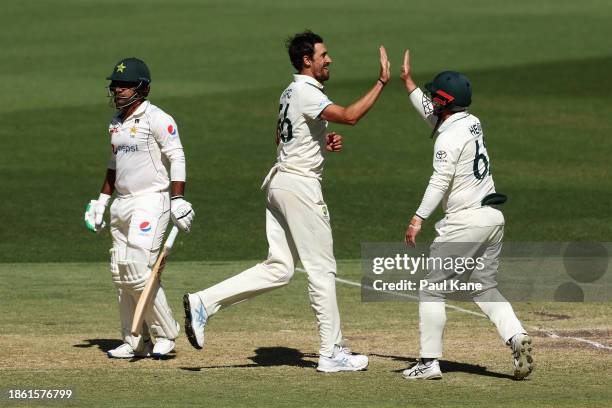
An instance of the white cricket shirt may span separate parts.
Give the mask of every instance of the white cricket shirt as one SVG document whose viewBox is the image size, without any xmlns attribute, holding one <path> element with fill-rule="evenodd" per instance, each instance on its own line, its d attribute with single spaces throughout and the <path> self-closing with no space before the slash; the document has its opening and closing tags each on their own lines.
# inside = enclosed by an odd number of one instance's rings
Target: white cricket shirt
<svg viewBox="0 0 612 408">
<path fill-rule="evenodd" d="M 275 167 L 280 171 L 297 174 L 303 176 L 321 179 L 323 170 L 324 154 L 326 147 L 326 134 L 327 122 L 319 117 L 320 113 L 332 103 L 324 93 L 323 85 L 310 76 L 296 74 L 293 81 L 282 93 L 279 102 L 279 111 L 277 125 L 281 139 L 277 151 L 277 163 Z"/>
<path fill-rule="evenodd" d="M 109 125 L 109 132 L 111 137 L 112 153 L 107 168 L 116 170 L 115 188 L 118 195 L 122 197 L 145 193 L 169 191 L 170 181 L 185 181 L 186 177 L 184 153 L 175 121 L 172 117 L 148 101 L 144 101 L 131 115 L 122 122 L 118 112 L 112 119 Z"/>
<path fill-rule="evenodd" d="M 434 171 L 432 175 L 420 206 L 416 212 L 418 216 L 424 219 L 430 216 L 441 200 L 445 214 L 451 214 L 463 210 L 481 207 L 481 201 L 487 195 L 496 192 L 492 176 L 490 159 L 485 145 L 484 136 L 479 119 L 467 112 L 457 112 L 445 120 L 438 129 L 434 147 L 433 164 Z M 431 100 L 418 88 L 410 94 L 410 100 L 415 108 L 424 119 L 433 127 L 436 121 Z"/>
</svg>

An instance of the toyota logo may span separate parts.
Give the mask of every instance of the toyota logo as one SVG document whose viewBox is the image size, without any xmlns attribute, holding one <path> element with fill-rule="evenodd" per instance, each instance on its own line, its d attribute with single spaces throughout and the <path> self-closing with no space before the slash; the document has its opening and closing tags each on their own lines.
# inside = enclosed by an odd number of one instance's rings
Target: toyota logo
<svg viewBox="0 0 612 408">
<path fill-rule="evenodd" d="M 439 151 L 435 153 L 436 159 L 441 160 L 446 158 L 447 154 L 445 151 Z"/>
</svg>

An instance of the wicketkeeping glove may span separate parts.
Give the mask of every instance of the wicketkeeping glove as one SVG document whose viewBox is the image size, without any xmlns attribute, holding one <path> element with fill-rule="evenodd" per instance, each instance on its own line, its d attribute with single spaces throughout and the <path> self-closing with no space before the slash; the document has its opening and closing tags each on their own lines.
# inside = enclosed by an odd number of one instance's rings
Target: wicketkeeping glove
<svg viewBox="0 0 612 408">
<path fill-rule="evenodd" d="M 180 228 L 183 232 L 189 232 L 191 227 L 192 222 L 195 216 L 195 212 L 192 207 L 190 203 L 185 200 L 180 196 L 176 196 L 171 199 L 171 218 L 173 223 Z"/>
<path fill-rule="evenodd" d="M 98 233 L 104 228 L 106 224 L 103 219 L 105 210 L 111 198 L 111 196 L 107 194 L 101 193 L 97 200 L 91 200 L 89 204 L 87 205 L 84 217 L 85 224 L 87 228 L 93 232 Z"/>
</svg>

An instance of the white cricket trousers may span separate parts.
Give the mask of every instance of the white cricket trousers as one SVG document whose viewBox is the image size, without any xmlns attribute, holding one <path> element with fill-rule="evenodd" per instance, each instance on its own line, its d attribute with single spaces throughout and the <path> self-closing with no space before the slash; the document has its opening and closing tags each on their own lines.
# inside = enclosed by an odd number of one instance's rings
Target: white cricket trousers
<svg viewBox="0 0 612 408">
<path fill-rule="evenodd" d="M 517 333 L 526 333 L 514 312 L 512 307 L 497 289 L 496 279 L 501 251 L 504 226 L 503 212 L 488 206 L 482 208 L 466 210 L 447 216 L 436 224 L 437 237 L 432 244 L 429 256 L 443 258 L 460 248 L 462 256 L 474 258 L 482 257 L 484 266 L 483 270 L 473 270 L 469 282 L 477 282 L 482 284 L 483 289 L 472 293 L 473 300 L 495 325 L 505 344 Z M 420 298 L 419 309 L 419 321 L 421 350 L 419 355 L 423 358 L 441 358 L 443 350 L 443 334 L 446 322 L 445 301 L 448 291 L 421 290 L 419 294 Z M 458 274 L 431 270 L 425 278 L 429 282 L 439 282 L 458 278 Z"/>
<path fill-rule="evenodd" d="M 248 299 L 267 291 L 287 285 L 294 274 L 297 261 L 301 261 L 307 273 L 309 298 L 314 311 L 320 335 L 320 355 L 331 357 L 335 346 L 341 344 L 342 338 L 335 286 L 336 264 L 333 254 L 333 242 L 329 214 L 323 199 L 320 182 L 316 179 L 277 171 L 267 187 L 266 232 L 269 245 L 269 252 L 266 260 L 232 277 L 198 293 L 210 317 L 221 309 Z"/>
<path fill-rule="evenodd" d="M 117 286 L 122 338 L 135 349 L 140 348 L 144 336 L 131 336 L 131 326 L 136 305 L 150 275 L 151 269 L 159 253 L 165 231 L 169 221 L 170 200 L 167 191 L 114 199 L 110 210 L 111 220 L 110 229 L 113 246 L 111 250 L 111 271 L 113 282 Z M 178 324 L 174 319 L 162 287 L 160 285 L 150 308 L 145 312 L 144 321 L 155 338 L 175 339 L 178 335 Z M 148 329 L 143 331 L 148 338 Z"/>
</svg>

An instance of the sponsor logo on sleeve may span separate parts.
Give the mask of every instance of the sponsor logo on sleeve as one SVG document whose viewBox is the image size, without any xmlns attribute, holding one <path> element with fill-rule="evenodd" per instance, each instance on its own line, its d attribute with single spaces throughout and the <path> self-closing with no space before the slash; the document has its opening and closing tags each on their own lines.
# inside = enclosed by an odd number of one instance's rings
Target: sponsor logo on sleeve
<svg viewBox="0 0 612 408">
<path fill-rule="evenodd" d="M 469 128 L 470 133 L 474 136 L 478 136 L 482 134 L 482 130 L 481 125 L 478 121 L 477 123 L 475 123 L 471 126 Z"/>
<path fill-rule="evenodd" d="M 435 153 L 435 160 L 439 162 L 446 162 L 447 154 L 447 152 L 440 150 Z"/>
<path fill-rule="evenodd" d="M 281 96 L 281 99 L 291 99 L 292 94 L 293 90 L 292 88 L 289 88 L 285 90 Z"/>
<path fill-rule="evenodd" d="M 169 134 L 173 136 L 176 135 L 177 131 L 177 129 L 172 125 L 168 125 L 167 130 Z"/>
<path fill-rule="evenodd" d="M 139 226 L 140 231 L 144 233 L 146 233 L 150 232 L 152 228 L 150 222 L 146 221 L 143 221 Z"/>
</svg>

